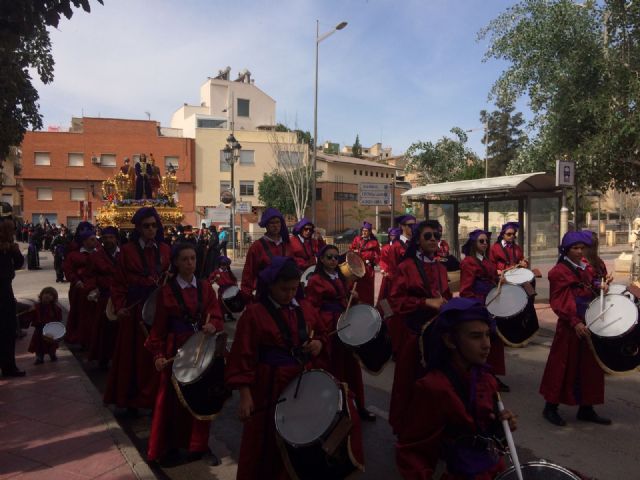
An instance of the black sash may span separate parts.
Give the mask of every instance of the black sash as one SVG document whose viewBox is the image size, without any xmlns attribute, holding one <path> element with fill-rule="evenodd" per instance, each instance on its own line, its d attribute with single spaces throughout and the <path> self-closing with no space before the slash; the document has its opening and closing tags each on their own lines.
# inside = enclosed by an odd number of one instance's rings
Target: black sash
<svg viewBox="0 0 640 480">
<path fill-rule="evenodd" d="M 294 357 L 301 364 L 308 362 L 308 355 L 301 352 L 301 347 L 308 339 L 306 325 L 301 307 L 295 307 L 297 322 L 299 345 L 294 345 L 291 331 L 289 327 L 282 317 L 278 309 L 273 304 L 269 298 L 261 302 L 264 307 L 275 322 L 284 340 L 285 346 L 285 350 L 290 352 L 290 355 Z"/>
<path fill-rule="evenodd" d="M 594 290 L 593 286 L 585 284 L 581 275 L 577 268 L 572 264 L 564 257 L 557 263 L 561 263 L 568 267 L 572 273 L 576 276 L 577 281 L 570 286 L 573 288 L 585 288 L 590 289 L 592 293 L 597 294 Z"/>
<path fill-rule="evenodd" d="M 511 257 L 508 252 L 508 249 L 503 245 L 501 240 L 500 239 L 499 244 L 500 246 L 505 255 L 506 258 L 509 266 L 514 265 L 516 264 L 515 251 L 513 244 L 512 245 L 511 250 L 513 250 L 513 260 Z"/>
<path fill-rule="evenodd" d="M 202 318 L 203 303 L 202 302 L 202 289 L 201 282 L 197 282 L 197 306 L 195 315 L 192 315 L 187 306 L 182 295 L 181 289 L 175 278 L 169 284 L 172 291 L 179 305 L 182 315 L 183 322 L 191 324 L 194 328 L 195 331 L 199 325 Z"/>
<path fill-rule="evenodd" d="M 144 253 L 144 249 L 140 245 L 139 241 L 133 241 L 136 247 L 140 257 L 143 268 L 143 277 L 149 277 L 150 275 L 149 267 Z M 162 267 L 160 255 L 160 247 L 156 242 L 155 251 L 155 265 L 156 275 L 159 276 L 162 271 Z"/>
<path fill-rule="evenodd" d="M 263 247 L 267 255 L 270 260 L 273 258 L 273 254 L 267 242 L 262 236 L 259 240 Z M 282 256 L 285 256 L 285 247 L 284 240 L 281 244 L 282 254 Z"/>
<path fill-rule="evenodd" d="M 428 279 L 423 266 L 421 263 L 424 263 L 416 257 L 414 255 L 413 260 L 421 278 L 423 282 L 424 287 L 427 292 L 428 295 L 430 295 L 430 289 Z M 430 296 L 427 298 L 431 298 Z"/>
</svg>

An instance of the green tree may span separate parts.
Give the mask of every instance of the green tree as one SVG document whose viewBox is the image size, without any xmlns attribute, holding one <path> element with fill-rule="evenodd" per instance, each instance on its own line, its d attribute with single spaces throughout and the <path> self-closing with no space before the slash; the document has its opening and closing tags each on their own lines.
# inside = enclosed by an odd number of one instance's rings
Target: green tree
<svg viewBox="0 0 640 480">
<path fill-rule="evenodd" d="M 352 156 L 356 158 L 362 158 L 362 147 L 359 140 L 359 135 L 357 135 L 354 143 L 352 147 Z"/>
<path fill-rule="evenodd" d="M 270 173 L 266 173 L 258 185 L 258 198 L 262 204 L 279 209 L 284 214 L 296 215 L 301 218 L 300 213 L 297 209 L 286 175 L 282 172 L 277 170 Z M 307 187 L 307 198 L 305 202 L 305 206 L 310 200 L 310 183 Z"/>
<path fill-rule="evenodd" d="M 507 167 L 517 156 L 522 146 L 526 144 L 526 136 L 521 128 L 525 122 L 521 112 L 514 113 L 515 107 L 510 103 L 498 99 L 496 105 L 499 109 L 490 113 L 485 110 L 481 110 L 480 115 L 480 121 L 487 126 L 487 131 L 486 136 L 483 136 L 482 143 L 486 145 L 488 160 L 488 176 L 492 177 L 504 175 Z"/>
<path fill-rule="evenodd" d="M 405 171 L 409 173 L 417 173 L 422 184 L 426 184 L 468 179 L 480 178 L 484 176 L 484 164 L 471 149 L 465 145 L 468 139 L 466 133 L 458 127 L 453 127 L 450 132 L 457 138 L 443 137 L 435 143 L 431 142 L 415 142 L 407 149 L 405 156 L 408 161 Z"/>
<path fill-rule="evenodd" d="M 86 12 L 90 11 L 89 0 L 1 0 L 0 5 L 0 160 L 6 157 L 11 145 L 20 145 L 25 133 L 29 127 L 36 129 L 42 128 L 42 117 L 39 113 L 38 100 L 39 96 L 33 84 L 30 70 L 35 70 L 43 83 L 47 84 L 53 81 L 54 62 L 51 52 L 51 43 L 47 27 L 57 27 L 62 15 L 69 19 L 74 14 L 73 7 L 82 7 Z M 97 0 L 101 5 L 104 0 Z"/>
<path fill-rule="evenodd" d="M 640 3 L 629 0 L 588 1 L 578 4 L 570 0 L 522 0 L 499 16 L 479 33 L 479 39 L 489 39 L 489 47 L 484 60 L 493 58 L 506 61 L 509 65 L 493 86 L 491 95 L 510 103 L 526 93 L 534 116 L 531 124 L 538 132 L 537 137 L 515 161 L 514 167 L 544 166 L 545 170 L 553 170 L 556 158 L 566 156 L 576 162 L 578 184 L 604 190 L 611 186 L 624 190 L 632 188 L 640 182 L 640 92 Z"/>
</svg>

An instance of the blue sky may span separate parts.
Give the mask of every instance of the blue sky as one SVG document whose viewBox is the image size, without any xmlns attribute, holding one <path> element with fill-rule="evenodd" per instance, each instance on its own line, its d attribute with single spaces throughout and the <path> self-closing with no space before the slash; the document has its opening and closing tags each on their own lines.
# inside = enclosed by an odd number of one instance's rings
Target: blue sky
<svg viewBox="0 0 640 480">
<path fill-rule="evenodd" d="M 314 49 L 316 19 L 320 20 L 321 34 L 343 20 L 349 25 L 320 44 L 318 139 L 351 145 L 358 133 L 362 144 L 367 146 L 379 141 L 401 154 L 416 140 L 435 141 L 456 125 L 464 129 L 480 127 L 479 110 L 492 107 L 486 95 L 506 65 L 497 61 L 481 62 L 487 45 L 476 41 L 478 31 L 515 1 L 495 0 L 229 0 L 104 0 L 104 7 L 92 0 L 92 14 L 77 11 L 70 21 L 62 21 L 58 30 L 51 30 L 55 63 L 55 82 L 46 86 L 37 82 L 45 125 L 69 126 L 72 115 L 146 119 L 146 112 L 167 127 L 172 113 L 184 103 L 199 103 L 199 85 L 229 64 L 233 79 L 244 67 L 250 70 L 257 85 L 276 100 L 278 121 L 313 131 Z M 469 134 L 469 145 L 482 156 L 481 129 Z"/>
</svg>

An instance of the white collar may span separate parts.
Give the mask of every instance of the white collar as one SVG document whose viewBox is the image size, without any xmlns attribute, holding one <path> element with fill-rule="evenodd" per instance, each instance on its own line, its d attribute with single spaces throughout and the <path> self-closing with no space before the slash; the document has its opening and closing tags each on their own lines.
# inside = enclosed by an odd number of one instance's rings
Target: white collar
<svg viewBox="0 0 640 480">
<path fill-rule="evenodd" d="M 281 244 L 282 242 L 282 238 L 277 239 L 279 240 L 274 240 L 266 235 L 263 235 L 263 238 L 270 242 L 274 243 L 277 246 Z"/>
<path fill-rule="evenodd" d="M 407 243 L 411 240 L 408 238 L 403 234 L 401 234 L 400 239 L 402 242 Z"/>
<path fill-rule="evenodd" d="M 303 244 L 304 244 L 306 240 L 302 235 L 298 234 L 297 236 Z"/>
<path fill-rule="evenodd" d="M 156 244 L 155 240 L 150 240 L 149 242 L 145 242 L 141 237 L 138 240 L 139 244 L 143 249 L 146 248 L 147 243 L 151 243 L 153 247 L 156 247 L 157 249 L 157 242 Z"/>
<path fill-rule="evenodd" d="M 181 289 L 185 289 L 190 287 L 197 288 L 198 285 L 197 280 L 195 275 L 193 275 L 192 280 L 189 282 L 185 281 L 179 274 L 176 278 L 177 282 Z"/>
<path fill-rule="evenodd" d="M 120 251 L 120 250 L 119 246 L 116 246 L 116 248 L 114 252 L 112 253 L 114 254 L 109 254 L 107 251 L 107 255 L 108 254 L 113 258 L 117 257 L 116 256 Z"/>
<path fill-rule="evenodd" d="M 572 265 L 579 269 L 584 270 L 586 269 L 587 265 L 588 264 L 584 263 L 581 261 L 580 265 L 577 264 L 570 260 L 569 257 L 565 255 L 564 258 L 566 260 Z"/>
<path fill-rule="evenodd" d="M 330 279 L 332 280 L 336 280 L 339 278 L 339 274 L 338 271 L 333 272 L 335 273 L 330 273 L 325 270 L 325 272 Z"/>
<path fill-rule="evenodd" d="M 476 253 L 476 258 L 482 262 L 484 258 L 484 256 L 482 254 L 478 253 Z"/>
<path fill-rule="evenodd" d="M 416 257 L 426 263 L 434 263 L 436 262 L 435 258 L 430 258 L 422 252 L 421 251 L 417 251 L 416 253 Z"/>
<path fill-rule="evenodd" d="M 511 245 L 512 247 L 516 244 L 507 242 L 503 239 L 501 240 L 502 246 L 506 248 L 508 246 L 506 245 Z"/>
<path fill-rule="evenodd" d="M 284 307 L 286 307 L 281 305 L 277 302 L 269 295 L 268 298 L 275 307 L 277 309 L 279 309 Z M 291 302 L 287 307 L 290 309 L 294 308 L 299 306 L 299 304 L 295 298 L 293 298 Z"/>
<path fill-rule="evenodd" d="M 91 250 L 84 248 L 86 247 L 81 247 L 80 250 L 81 253 L 88 253 L 90 254 L 95 252 L 96 250 L 95 248 Z"/>
</svg>

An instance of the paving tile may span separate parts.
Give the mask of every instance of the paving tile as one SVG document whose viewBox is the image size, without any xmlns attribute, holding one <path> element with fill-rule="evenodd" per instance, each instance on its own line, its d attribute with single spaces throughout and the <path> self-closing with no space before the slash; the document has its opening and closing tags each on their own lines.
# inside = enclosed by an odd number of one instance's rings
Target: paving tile
<svg viewBox="0 0 640 480">
<path fill-rule="evenodd" d="M 2 442 L 0 442 L 0 451 L 5 450 L 17 450 L 28 447 L 30 442 L 41 441 L 46 441 L 55 431 L 61 429 L 58 427 L 26 418 L 23 418 L 21 421 L 12 423 L 2 430 Z"/>
<path fill-rule="evenodd" d="M 105 431 L 86 434 L 80 434 L 72 430 L 64 430 L 51 438 L 40 442 L 36 441 L 27 447 L 14 452 L 31 460 L 36 461 L 49 466 L 57 466 L 80 459 L 90 451 L 98 451 L 102 449 L 108 450 L 113 444 L 113 440 Z"/>
<path fill-rule="evenodd" d="M 8 452 L 4 452 L 0 451 L 0 480 L 4 480 L 8 479 L 42 466 L 42 464 Z"/>
<path fill-rule="evenodd" d="M 106 480 L 137 480 L 138 478 L 132 471 L 128 464 L 124 464 L 116 468 L 97 477 L 95 479 Z"/>
<path fill-rule="evenodd" d="M 46 468 L 42 467 L 11 478 L 11 480 L 87 480 L 93 477 L 67 471 L 60 467 L 50 467 Z"/>
<path fill-rule="evenodd" d="M 122 465 L 127 465 L 124 457 L 111 441 L 109 448 L 101 448 L 98 441 L 92 446 L 78 452 L 79 459 L 62 464 L 58 467 L 70 472 L 87 476 L 94 478 L 104 474 Z"/>
</svg>

